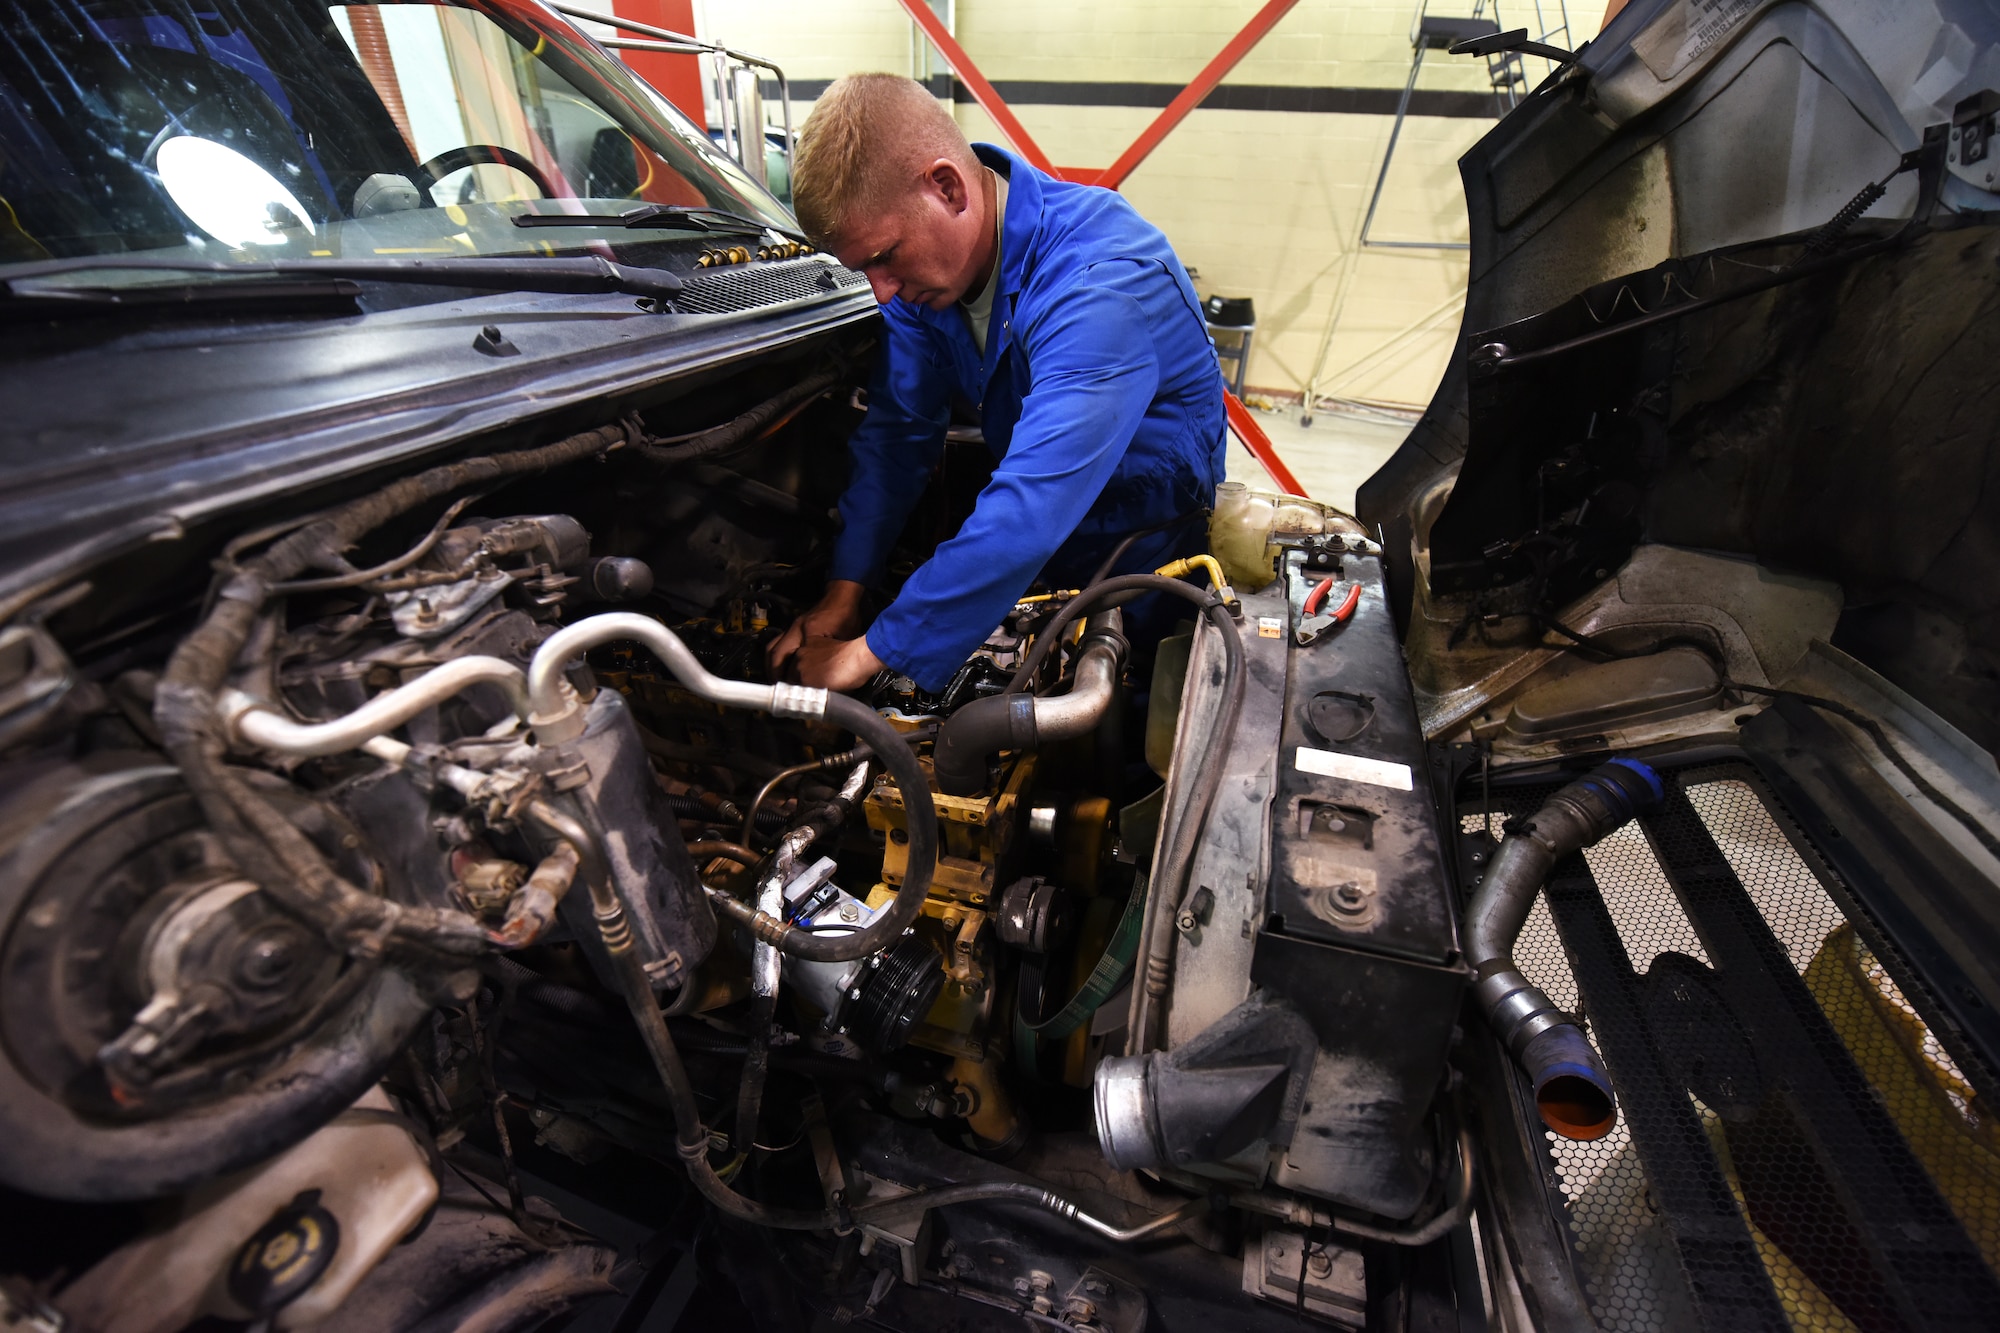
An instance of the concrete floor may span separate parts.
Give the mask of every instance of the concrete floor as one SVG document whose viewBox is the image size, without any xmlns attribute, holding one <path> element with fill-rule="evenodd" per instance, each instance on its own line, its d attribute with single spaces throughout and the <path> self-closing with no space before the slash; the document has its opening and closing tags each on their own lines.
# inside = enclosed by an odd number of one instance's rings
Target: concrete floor
<svg viewBox="0 0 2000 1333">
<path fill-rule="evenodd" d="M 1326 409 L 1315 415 L 1311 427 L 1300 426 L 1298 408 L 1294 404 L 1273 412 L 1256 411 L 1256 416 L 1280 456 L 1312 498 L 1352 511 L 1358 486 L 1387 460 L 1407 435 L 1411 424 L 1370 413 Z M 1226 476 L 1257 489 L 1276 489 L 1265 471 L 1232 435 L 1229 443 Z"/>
</svg>

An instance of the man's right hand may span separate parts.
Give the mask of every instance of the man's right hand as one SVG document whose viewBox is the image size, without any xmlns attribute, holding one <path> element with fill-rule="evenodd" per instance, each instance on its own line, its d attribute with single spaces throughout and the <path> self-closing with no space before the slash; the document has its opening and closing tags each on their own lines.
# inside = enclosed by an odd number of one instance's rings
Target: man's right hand
<svg viewBox="0 0 2000 1333">
<path fill-rule="evenodd" d="M 829 583 L 820 601 L 801 616 L 767 648 L 767 662 L 774 677 L 780 676 L 798 653 L 808 638 L 854 639 L 866 628 L 863 613 L 865 588 L 860 582 L 835 579 Z"/>
</svg>

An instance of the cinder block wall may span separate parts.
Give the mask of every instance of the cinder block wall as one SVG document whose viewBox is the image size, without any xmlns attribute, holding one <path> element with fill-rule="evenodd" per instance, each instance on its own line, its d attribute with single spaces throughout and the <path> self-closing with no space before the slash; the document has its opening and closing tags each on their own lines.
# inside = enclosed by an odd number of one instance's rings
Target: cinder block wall
<svg viewBox="0 0 2000 1333">
<path fill-rule="evenodd" d="M 1247 377 L 1252 388 L 1297 395 L 1312 376 L 1336 301 L 1341 315 L 1319 379 L 1322 394 L 1422 404 L 1436 387 L 1455 332 L 1467 272 L 1464 252 L 1359 249 L 1362 220 L 1389 137 L 1395 98 L 1409 74 L 1415 1 L 1302 0 L 1227 78 L 1216 104 L 1197 109 L 1132 175 L 1122 192 L 1170 237 L 1204 292 L 1254 298 L 1260 324 Z M 1106 167 L 1262 6 L 1251 0 L 955 0 L 956 36 L 1052 160 L 1064 167 Z M 944 68 L 893 0 L 706 0 L 697 12 L 704 34 L 776 59 L 809 96 L 843 73 L 876 68 L 919 75 Z M 1455 160 L 1493 124 L 1484 61 L 1429 52 L 1372 228 L 1373 239 L 1463 241 L 1466 231 Z M 1006 142 L 986 113 L 961 94 L 955 110 L 972 139 Z M 1569 0 L 1572 46 L 1595 34 L 1602 0 Z M 1501 25 L 1538 27 L 1532 0 L 1500 0 Z M 1467 15 L 1472 0 L 1436 0 L 1432 12 Z M 1529 78 L 1539 80 L 1546 66 L 1530 61 Z"/>
</svg>

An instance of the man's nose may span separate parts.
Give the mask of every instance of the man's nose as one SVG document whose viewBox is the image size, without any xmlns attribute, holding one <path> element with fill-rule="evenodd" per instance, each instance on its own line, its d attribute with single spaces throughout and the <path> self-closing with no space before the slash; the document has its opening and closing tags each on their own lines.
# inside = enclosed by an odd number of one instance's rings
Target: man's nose
<svg viewBox="0 0 2000 1333">
<path fill-rule="evenodd" d="M 875 299 L 879 305 L 886 305 L 900 290 L 902 285 L 899 280 L 885 273 L 871 270 L 866 273 Z"/>
</svg>

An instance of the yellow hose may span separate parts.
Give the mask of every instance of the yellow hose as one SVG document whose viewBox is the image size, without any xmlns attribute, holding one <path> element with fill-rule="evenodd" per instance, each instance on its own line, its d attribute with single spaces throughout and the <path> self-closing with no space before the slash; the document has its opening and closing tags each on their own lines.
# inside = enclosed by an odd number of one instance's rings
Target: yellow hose
<svg viewBox="0 0 2000 1333">
<path fill-rule="evenodd" d="M 1207 574 L 1213 590 L 1226 596 L 1228 587 L 1227 581 L 1219 565 L 1212 556 L 1197 555 L 1174 561 L 1156 570 L 1157 575 L 1169 578 L 1179 578 L 1199 569 Z"/>
</svg>

